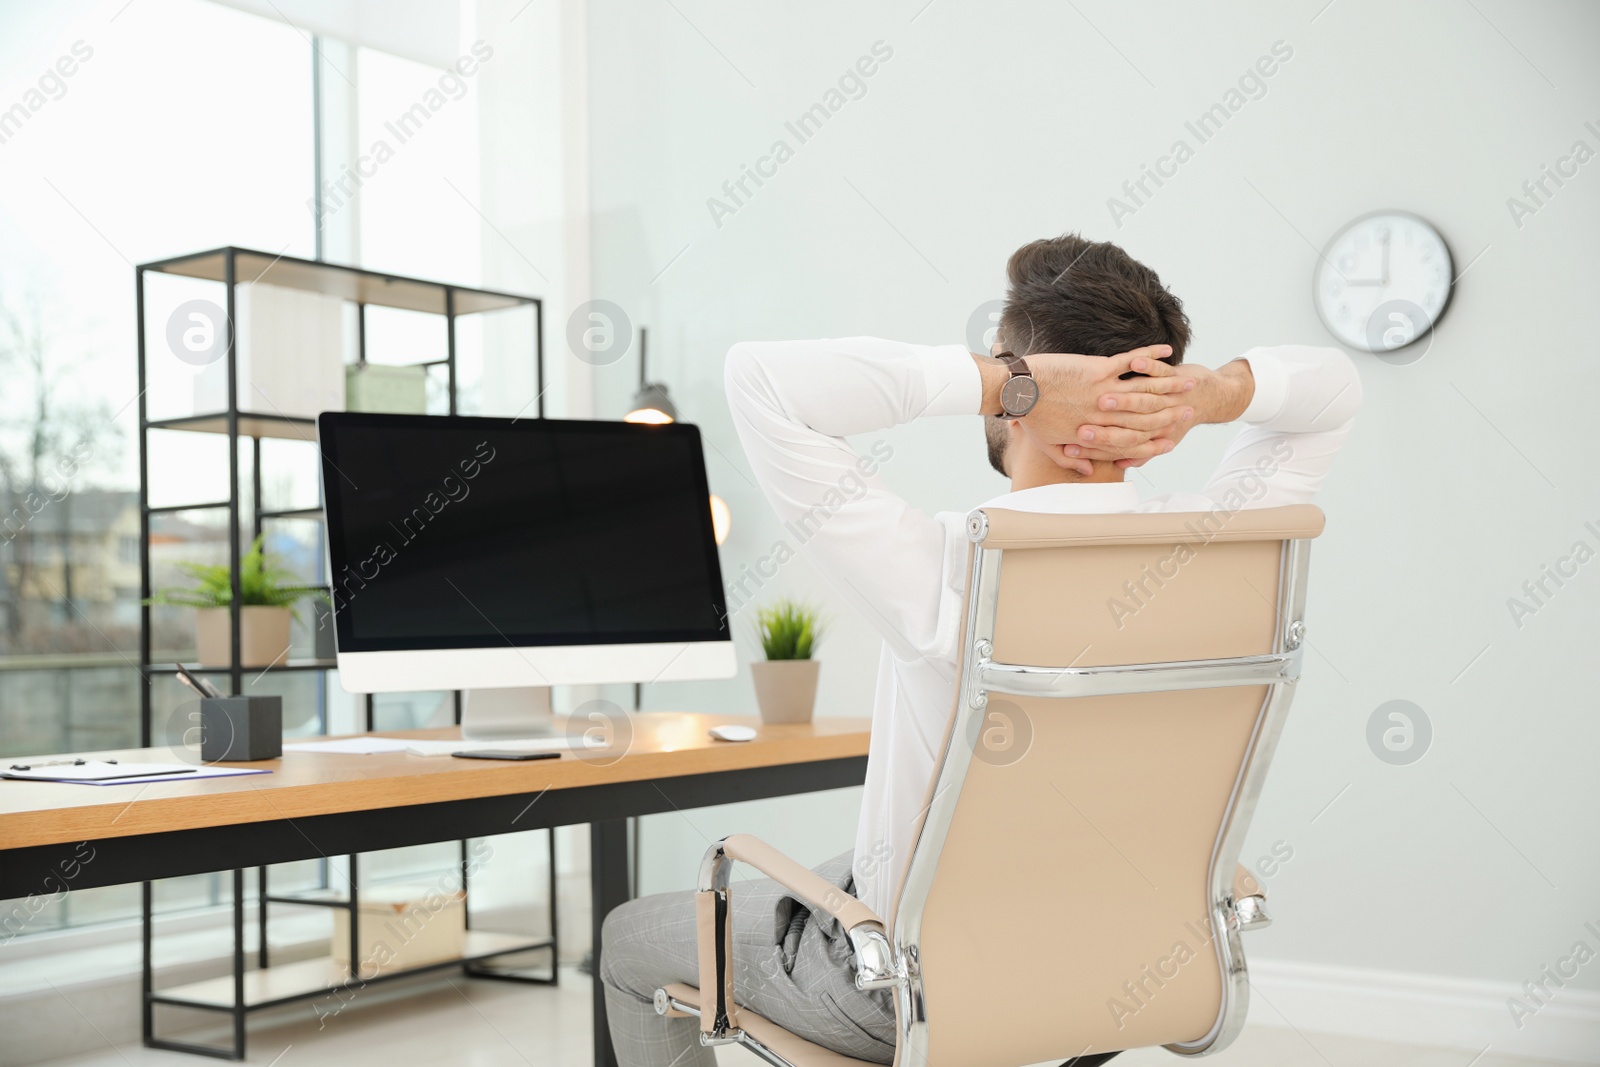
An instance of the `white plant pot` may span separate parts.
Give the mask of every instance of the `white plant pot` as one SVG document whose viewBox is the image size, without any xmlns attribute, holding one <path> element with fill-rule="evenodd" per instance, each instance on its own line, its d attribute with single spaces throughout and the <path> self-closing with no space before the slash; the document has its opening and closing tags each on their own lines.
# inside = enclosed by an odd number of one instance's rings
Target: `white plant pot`
<svg viewBox="0 0 1600 1067">
<path fill-rule="evenodd" d="M 251 605 L 241 607 L 241 667 L 265 667 L 286 658 L 290 640 L 291 610 L 287 607 Z M 196 610 L 196 634 L 197 656 L 200 665 L 208 667 L 229 667 L 231 660 L 231 621 L 229 608 L 205 608 Z"/>
<path fill-rule="evenodd" d="M 821 662 L 813 659 L 800 660 L 755 661 L 751 666 L 761 721 L 766 724 L 805 723 L 812 719 Z"/>
</svg>

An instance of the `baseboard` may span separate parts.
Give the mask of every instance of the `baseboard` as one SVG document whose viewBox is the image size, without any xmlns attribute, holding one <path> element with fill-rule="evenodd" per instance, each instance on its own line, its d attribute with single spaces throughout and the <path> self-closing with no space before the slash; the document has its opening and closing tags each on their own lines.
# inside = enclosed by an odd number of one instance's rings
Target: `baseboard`
<svg viewBox="0 0 1600 1067">
<path fill-rule="evenodd" d="M 1304 964 L 1253 958 L 1249 963 L 1252 989 L 1249 1023 L 1408 1044 L 1459 1048 L 1470 1053 L 1511 1054 L 1577 1064 L 1600 1065 L 1600 993 L 1562 987 L 1518 1026 L 1507 1003 L 1514 998 L 1531 1008 L 1525 990 L 1508 984 L 1425 975 Z"/>
</svg>

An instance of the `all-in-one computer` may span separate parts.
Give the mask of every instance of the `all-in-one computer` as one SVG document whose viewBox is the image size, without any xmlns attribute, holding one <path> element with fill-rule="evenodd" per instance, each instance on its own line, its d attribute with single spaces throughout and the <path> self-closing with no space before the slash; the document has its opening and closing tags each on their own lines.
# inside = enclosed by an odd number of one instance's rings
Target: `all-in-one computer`
<svg viewBox="0 0 1600 1067">
<path fill-rule="evenodd" d="M 472 738 L 541 736 L 550 730 L 549 686 L 732 677 L 737 667 L 728 626 L 699 431 L 693 425 L 324 412 L 318 422 L 339 677 L 345 690 L 357 693 L 467 689 L 462 735 Z"/>
</svg>

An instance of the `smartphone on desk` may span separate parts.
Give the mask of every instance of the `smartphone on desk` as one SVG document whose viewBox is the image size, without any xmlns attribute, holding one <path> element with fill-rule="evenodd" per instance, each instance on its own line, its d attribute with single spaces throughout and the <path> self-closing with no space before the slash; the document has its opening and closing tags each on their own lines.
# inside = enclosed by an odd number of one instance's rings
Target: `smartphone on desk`
<svg viewBox="0 0 1600 1067">
<path fill-rule="evenodd" d="M 551 759 L 559 758 L 560 753 L 555 751 L 518 752 L 499 750 L 465 750 L 452 753 L 455 758 L 519 761 L 525 761 Z"/>
</svg>

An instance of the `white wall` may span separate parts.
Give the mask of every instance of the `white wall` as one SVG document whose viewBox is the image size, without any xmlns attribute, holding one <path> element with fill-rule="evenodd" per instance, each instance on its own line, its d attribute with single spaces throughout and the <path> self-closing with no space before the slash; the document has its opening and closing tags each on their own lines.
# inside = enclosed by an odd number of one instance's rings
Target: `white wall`
<svg viewBox="0 0 1600 1067">
<path fill-rule="evenodd" d="M 1367 406 L 1324 498 L 1330 526 L 1314 552 L 1308 671 L 1244 856 L 1251 861 L 1282 841 L 1294 854 L 1269 880 L 1279 924 L 1251 940 L 1255 959 L 1442 976 L 1517 987 L 1585 942 L 1600 950 L 1600 824 L 1595 646 L 1600 562 L 1590 562 L 1518 629 L 1506 601 L 1581 540 L 1600 550 L 1600 479 L 1593 470 L 1593 295 L 1600 280 L 1600 162 L 1589 162 L 1533 216 L 1514 221 L 1506 200 L 1581 140 L 1600 151 L 1600 7 L 1578 3 L 1233 3 L 1217 6 L 1014 3 L 716 5 L 696 0 L 646 6 L 607 0 L 592 4 L 589 34 L 594 291 L 652 326 L 652 365 L 707 434 L 712 482 L 735 514 L 723 566 L 731 574 L 767 551 L 777 534 L 743 461 L 720 389 L 721 354 L 739 339 L 872 333 L 925 342 L 960 342 L 973 309 L 1002 293 L 1003 258 L 1022 241 L 1071 229 L 1124 244 L 1184 298 L 1196 330 L 1191 359 L 1216 365 L 1256 343 L 1331 343 L 1309 301 L 1316 249 L 1352 217 L 1385 206 L 1418 211 L 1441 229 L 1466 274 L 1424 360 L 1406 367 L 1359 355 Z M 704 837 L 752 828 L 814 860 L 850 847 L 857 796 L 851 793 L 649 820 L 645 888 L 687 885 Z M 1002 488 L 982 462 L 978 422 L 921 425 L 893 434 L 888 479 L 927 510 L 967 509 Z M 1294 52 L 1246 106 L 1135 214 L 1114 224 L 1106 202 L 1178 137 L 1278 40 Z M 878 641 L 860 617 L 830 599 L 836 624 L 823 650 L 822 714 L 868 711 Z M 1388 766 L 1368 749 L 1365 724 L 1378 705 L 1400 697 L 1422 706 L 1434 727 L 1431 751 L 1413 766 Z M 784 128 L 880 39 L 894 55 L 805 145 Z M 733 216 L 715 222 L 706 202 L 782 137 L 796 152 Z M 1216 458 L 1224 432 L 1215 430 L 1140 474 L 1146 491 L 1196 484 Z M 654 687 L 647 706 L 751 709 L 748 675 L 734 683 Z M 617 417 L 636 370 L 632 358 L 596 373 L 598 415 Z M 815 571 L 796 561 L 770 587 L 826 597 Z M 1554 999 L 1600 989 L 1600 962 L 1591 962 Z M 1491 1036 L 1502 1046 L 1523 1040 L 1502 1003 Z"/>
</svg>

